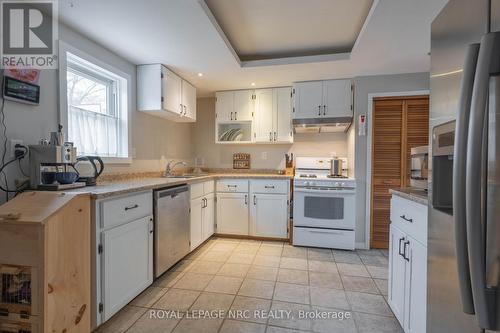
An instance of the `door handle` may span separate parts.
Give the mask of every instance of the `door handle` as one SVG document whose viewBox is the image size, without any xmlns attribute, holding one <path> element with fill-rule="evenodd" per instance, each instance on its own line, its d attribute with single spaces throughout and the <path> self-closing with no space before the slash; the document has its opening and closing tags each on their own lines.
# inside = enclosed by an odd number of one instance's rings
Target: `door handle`
<svg viewBox="0 0 500 333">
<path fill-rule="evenodd" d="M 399 243 L 398 250 L 399 255 L 403 257 L 404 259 L 404 255 L 401 250 L 401 246 L 402 242 L 405 238 L 403 237 L 399 239 Z"/>
<path fill-rule="evenodd" d="M 413 219 L 412 218 L 408 218 L 404 215 L 402 215 L 399 217 L 406 221 L 412 223 L 413 223 Z"/>
<path fill-rule="evenodd" d="M 411 244 L 410 243 L 410 241 L 406 241 L 405 243 L 404 241 L 403 248 L 403 257 L 406 261 L 410 262 L 409 257 L 407 257 L 407 245 Z"/>
<path fill-rule="evenodd" d="M 453 213 L 455 220 L 455 245 L 460 292 L 463 311 L 469 314 L 475 314 L 472 296 L 467 238 L 466 203 L 466 183 L 465 185 L 468 128 L 472 94 L 475 73 L 480 44 L 470 44 L 467 50 L 464 66 L 458 111 L 456 122 L 454 151 L 453 168 Z"/>
<path fill-rule="evenodd" d="M 318 108 L 318 115 L 321 116 L 321 105 L 319 105 Z"/>
<path fill-rule="evenodd" d="M 323 115 L 326 116 L 326 105 L 323 105 Z"/>
<path fill-rule="evenodd" d="M 123 209 L 126 211 L 138 208 L 140 206 L 137 204 L 133 204 L 135 205 L 128 206 Z"/>
</svg>

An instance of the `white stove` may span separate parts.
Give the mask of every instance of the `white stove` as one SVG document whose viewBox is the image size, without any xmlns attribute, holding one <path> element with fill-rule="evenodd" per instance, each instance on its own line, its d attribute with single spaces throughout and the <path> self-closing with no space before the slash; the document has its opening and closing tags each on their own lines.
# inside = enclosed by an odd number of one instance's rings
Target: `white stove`
<svg viewBox="0 0 500 333">
<path fill-rule="evenodd" d="M 293 211 L 294 233 L 293 245 L 310 246 L 354 250 L 355 238 L 355 196 L 356 186 L 355 179 L 349 178 L 345 175 L 330 175 L 330 158 L 320 158 L 296 157 L 296 175 L 294 179 L 294 207 Z"/>
</svg>

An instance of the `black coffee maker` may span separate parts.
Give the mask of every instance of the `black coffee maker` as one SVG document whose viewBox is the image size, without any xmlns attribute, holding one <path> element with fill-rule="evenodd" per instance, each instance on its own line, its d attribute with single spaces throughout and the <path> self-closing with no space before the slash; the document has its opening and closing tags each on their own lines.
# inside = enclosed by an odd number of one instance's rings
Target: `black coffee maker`
<svg viewBox="0 0 500 333">
<path fill-rule="evenodd" d="M 95 186 L 97 182 L 97 178 L 101 175 L 104 170 L 104 163 L 100 157 L 96 156 L 79 156 L 75 164 L 75 168 L 78 170 L 80 177 L 78 178 L 78 182 L 85 182 L 86 186 Z M 89 164 L 91 167 L 83 167 L 83 164 Z M 89 163 L 84 163 L 86 161 Z M 99 164 L 99 166 L 96 165 Z"/>
</svg>

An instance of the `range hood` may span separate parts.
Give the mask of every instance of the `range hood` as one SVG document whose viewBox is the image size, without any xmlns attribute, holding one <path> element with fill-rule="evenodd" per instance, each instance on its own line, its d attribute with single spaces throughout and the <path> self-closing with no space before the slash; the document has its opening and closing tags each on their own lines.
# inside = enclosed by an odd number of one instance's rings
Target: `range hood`
<svg viewBox="0 0 500 333">
<path fill-rule="evenodd" d="M 293 119 L 293 125 L 295 133 L 333 133 L 346 132 L 350 127 L 352 123 L 353 117 L 333 117 L 329 118 L 311 118 Z"/>
</svg>

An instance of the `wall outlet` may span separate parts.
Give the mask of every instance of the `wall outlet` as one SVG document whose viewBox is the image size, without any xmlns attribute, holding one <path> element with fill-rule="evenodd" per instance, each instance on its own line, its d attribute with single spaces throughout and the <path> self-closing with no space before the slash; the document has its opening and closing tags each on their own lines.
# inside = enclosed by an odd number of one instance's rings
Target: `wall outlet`
<svg viewBox="0 0 500 333">
<path fill-rule="evenodd" d="M 267 160 L 268 158 L 268 153 L 267 152 L 263 152 L 261 153 L 261 157 L 263 160 Z"/>
<path fill-rule="evenodd" d="M 12 139 L 10 141 L 10 156 L 11 158 L 15 158 L 15 154 L 16 148 L 14 147 L 18 144 L 22 145 L 23 143 L 23 141 L 22 140 Z"/>
</svg>

